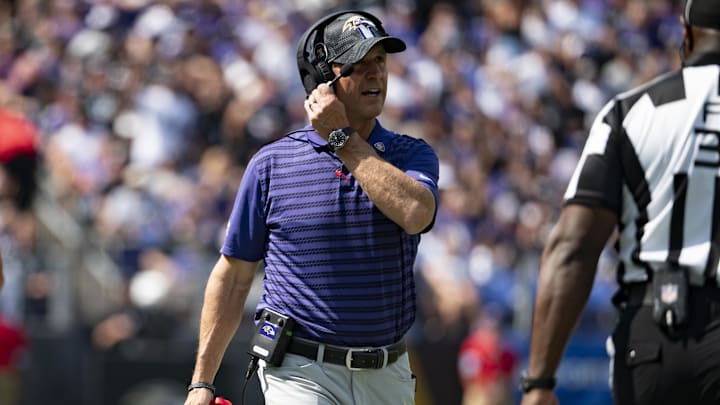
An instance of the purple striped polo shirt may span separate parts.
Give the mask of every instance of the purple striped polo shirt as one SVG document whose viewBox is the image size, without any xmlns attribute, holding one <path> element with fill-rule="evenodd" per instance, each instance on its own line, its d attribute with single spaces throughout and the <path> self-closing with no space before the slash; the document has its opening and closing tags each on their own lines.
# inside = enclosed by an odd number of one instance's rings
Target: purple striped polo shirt
<svg viewBox="0 0 720 405">
<path fill-rule="evenodd" d="M 265 146 L 253 156 L 242 179 L 228 225 L 226 238 L 220 253 L 246 261 L 265 260 L 264 290 L 257 307 L 257 315 L 267 306 L 296 319 L 295 335 L 331 344 L 350 346 L 380 346 L 393 343 L 401 339 L 414 321 L 416 309 L 413 268 L 420 236 L 410 235 L 378 210 L 337 156 L 327 148 L 327 142 L 308 126 Z M 377 121 L 368 141 L 383 158 L 430 189 L 438 202 L 438 157 L 425 141 L 385 130 Z"/>
</svg>

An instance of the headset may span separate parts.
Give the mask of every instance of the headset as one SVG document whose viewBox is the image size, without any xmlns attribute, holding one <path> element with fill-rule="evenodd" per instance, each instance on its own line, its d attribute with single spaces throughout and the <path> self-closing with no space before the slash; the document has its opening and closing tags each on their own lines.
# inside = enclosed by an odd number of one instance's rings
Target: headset
<svg viewBox="0 0 720 405">
<path fill-rule="evenodd" d="M 332 71 L 332 67 L 327 60 L 328 53 L 327 46 L 323 43 L 325 28 L 338 17 L 344 14 L 358 14 L 368 19 L 374 23 L 381 35 L 386 35 L 381 22 L 378 18 L 367 12 L 356 10 L 346 10 L 331 14 L 311 26 L 303 35 L 298 43 L 297 54 L 297 61 L 300 77 L 307 95 L 308 95 L 320 84 L 332 80 L 335 76 Z"/>
</svg>

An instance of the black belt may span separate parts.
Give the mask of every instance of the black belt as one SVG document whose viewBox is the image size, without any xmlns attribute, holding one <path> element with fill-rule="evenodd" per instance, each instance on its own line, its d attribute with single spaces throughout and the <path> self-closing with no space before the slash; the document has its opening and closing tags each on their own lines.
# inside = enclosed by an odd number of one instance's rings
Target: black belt
<svg viewBox="0 0 720 405">
<path fill-rule="evenodd" d="M 289 344 L 287 352 L 300 355 L 312 359 L 317 359 L 319 347 L 324 346 L 324 352 L 322 361 L 334 364 L 344 365 L 351 370 L 374 369 L 380 369 L 395 362 L 407 349 L 404 341 L 399 342 L 388 346 L 376 348 L 362 348 L 344 347 L 320 343 L 300 338 L 293 338 Z"/>
<path fill-rule="evenodd" d="M 695 286 L 691 285 L 689 288 L 689 303 L 691 310 L 695 313 L 702 313 L 714 319 L 720 317 L 720 287 L 712 286 Z M 647 306 L 653 306 L 653 290 L 651 285 L 644 283 L 633 283 L 625 286 L 626 292 L 626 303 L 628 307 Z"/>
</svg>

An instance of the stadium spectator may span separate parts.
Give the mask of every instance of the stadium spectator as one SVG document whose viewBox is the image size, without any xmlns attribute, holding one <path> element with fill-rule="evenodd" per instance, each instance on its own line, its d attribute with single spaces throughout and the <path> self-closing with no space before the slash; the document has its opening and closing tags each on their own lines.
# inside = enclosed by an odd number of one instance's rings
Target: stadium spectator
<svg viewBox="0 0 720 405">
<path fill-rule="evenodd" d="M 4 404 L 13 405 L 18 405 L 22 404 L 22 376 L 27 370 L 25 359 L 28 348 L 28 343 L 25 331 L 20 327 L 9 322 L 0 315 L 0 402 Z"/>
<path fill-rule="evenodd" d="M 480 315 L 474 328 L 461 344 L 458 355 L 458 372 L 463 388 L 463 405 L 510 405 L 515 403 L 516 370 L 519 360 L 516 349 L 509 344 L 508 338 L 504 334 L 501 320 L 488 313 Z"/>
<path fill-rule="evenodd" d="M 13 201 L 17 209 L 24 211 L 31 209 L 36 189 L 36 170 L 38 163 L 38 138 L 37 129 L 34 124 L 16 112 L 11 111 L 6 108 L 0 108 L 0 162 L 1 168 L 0 179 L 0 198 L 6 198 Z"/>
</svg>

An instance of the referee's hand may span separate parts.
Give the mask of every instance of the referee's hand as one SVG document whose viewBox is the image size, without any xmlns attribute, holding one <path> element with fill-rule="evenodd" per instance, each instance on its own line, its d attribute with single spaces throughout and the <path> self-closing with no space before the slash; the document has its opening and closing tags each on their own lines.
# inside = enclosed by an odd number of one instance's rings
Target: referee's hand
<svg viewBox="0 0 720 405">
<path fill-rule="evenodd" d="M 559 405 L 559 401 L 553 390 L 541 389 L 536 388 L 527 393 L 523 395 L 521 405 Z"/>
<path fill-rule="evenodd" d="M 212 405 L 214 397 L 214 394 L 209 389 L 194 389 L 189 392 L 184 405 Z"/>
</svg>

